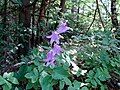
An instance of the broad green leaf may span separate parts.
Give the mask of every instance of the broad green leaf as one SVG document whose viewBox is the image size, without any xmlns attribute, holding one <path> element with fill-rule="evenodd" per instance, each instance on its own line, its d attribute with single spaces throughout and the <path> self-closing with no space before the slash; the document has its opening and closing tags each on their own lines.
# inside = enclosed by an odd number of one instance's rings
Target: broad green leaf
<svg viewBox="0 0 120 90">
<path fill-rule="evenodd" d="M 25 77 L 32 80 L 30 81 L 33 83 L 35 83 L 38 79 L 38 71 L 35 67 L 32 72 L 31 70 L 31 72 L 26 74 Z"/>
<path fill-rule="evenodd" d="M 26 87 L 26 90 L 31 89 L 33 86 L 33 84 L 29 82 Z"/>
<path fill-rule="evenodd" d="M 43 65 L 39 65 L 38 68 L 38 72 L 39 70 L 40 74 L 43 69 Z"/>
<path fill-rule="evenodd" d="M 14 84 L 19 84 L 18 80 L 14 77 L 11 77 L 7 79 L 9 81 Z"/>
<path fill-rule="evenodd" d="M 42 79 L 42 82 L 40 79 L 42 89 L 44 89 L 50 85 L 52 80 L 52 76 L 48 75 Z"/>
<path fill-rule="evenodd" d="M 39 74 L 37 69 L 35 68 L 34 67 L 33 71 L 36 77 L 38 77 L 38 73 Z"/>
<path fill-rule="evenodd" d="M 19 90 L 16 86 L 15 89 L 15 90 Z"/>
<path fill-rule="evenodd" d="M 64 76 L 55 72 L 55 73 L 52 74 L 52 78 L 55 79 L 63 79 L 64 77 Z"/>
<path fill-rule="evenodd" d="M 106 36 L 106 38 L 103 38 L 102 43 L 105 45 L 109 45 L 109 40 Z"/>
<path fill-rule="evenodd" d="M 105 87 L 102 85 L 100 88 L 100 90 L 105 90 Z"/>
<path fill-rule="evenodd" d="M 102 84 L 98 78 L 95 78 L 95 81 L 98 83 L 96 84 L 102 85 Z"/>
<path fill-rule="evenodd" d="M 7 81 L 5 81 L 5 85 L 4 83 L 3 88 L 6 88 L 3 90 L 11 90 L 12 86 L 12 84 Z"/>
<path fill-rule="evenodd" d="M 6 85 L 11 89 L 12 88 L 12 84 L 7 81 L 6 80 Z"/>
<path fill-rule="evenodd" d="M 32 83 L 35 83 L 38 79 L 38 77 L 34 76 L 31 80 Z"/>
<path fill-rule="evenodd" d="M 3 90 L 11 90 L 12 86 L 11 88 L 6 84 L 5 84 L 2 86 Z"/>
<path fill-rule="evenodd" d="M 67 77 L 69 76 L 69 74 L 67 70 L 65 70 L 61 65 L 60 67 L 56 67 L 54 70 L 54 72 L 59 73 L 57 74 L 63 75 Z"/>
<path fill-rule="evenodd" d="M 5 80 L 0 74 L 0 85 L 1 85 L 5 84 Z"/>
<path fill-rule="evenodd" d="M 39 62 L 40 58 L 36 57 L 34 60 L 34 64 L 37 66 L 41 65 L 40 64 L 40 60 Z"/>
<path fill-rule="evenodd" d="M 39 50 L 36 48 L 33 49 L 33 53 L 35 56 L 39 55 Z"/>
<path fill-rule="evenodd" d="M 95 80 L 93 80 L 95 79 L 91 80 L 91 84 L 95 87 L 97 87 L 97 84 Z"/>
<path fill-rule="evenodd" d="M 50 83 L 47 90 L 53 90 L 53 88 L 51 84 Z"/>
<path fill-rule="evenodd" d="M 11 72 L 9 73 L 5 72 L 3 75 L 3 78 L 9 78 L 13 77 L 14 73 L 15 72 Z"/>
<path fill-rule="evenodd" d="M 67 84 L 65 85 L 72 85 L 71 81 L 67 78 L 66 77 L 62 80 Z"/>
<path fill-rule="evenodd" d="M 73 84 L 74 88 L 78 90 L 79 88 L 80 90 L 80 87 L 81 83 L 76 80 L 73 82 Z"/>
<path fill-rule="evenodd" d="M 88 77 L 92 78 L 93 77 L 94 77 L 95 72 L 94 74 L 93 70 L 90 70 L 88 74 Z"/>
<path fill-rule="evenodd" d="M 34 76 L 34 74 L 31 70 L 31 72 L 26 74 L 25 77 L 29 79 L 33 78 Z"/>
<path fill-rule="evenodd" d="M 64 87 L 65 83 L 63 81 L 59 81 L 59 86 L 60 90 L 62 90 Z"/>
<path fill-rule="evenodd" d="M 111 79 L 111 77 L 107 68 L 103 68 L 103 73 L 105 77 L 109 79 L 110 77 Z"/>
<path fill-rule="evenodd" d="M 69 86 L 68 89 L 69 90 L 76 90 L 73 86 Z"/>
<path fill-rule="evenodd" d="M 90 90 L 86 87 L 82 87 L 81 90 Z"/>
</svg>

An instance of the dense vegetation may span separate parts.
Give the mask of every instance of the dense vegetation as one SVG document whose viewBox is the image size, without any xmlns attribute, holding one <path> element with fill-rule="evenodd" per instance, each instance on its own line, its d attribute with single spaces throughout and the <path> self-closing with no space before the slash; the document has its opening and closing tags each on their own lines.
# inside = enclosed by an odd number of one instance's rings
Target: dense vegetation
<svg viewBox="0 0 120 90">
<path fill-rule="evenodd" d="M 0 0 L 0 90 L 119 90 L 120 88 L 120 27 L 119 23 L 120 19 L 120 0 Z"/>
</svg>

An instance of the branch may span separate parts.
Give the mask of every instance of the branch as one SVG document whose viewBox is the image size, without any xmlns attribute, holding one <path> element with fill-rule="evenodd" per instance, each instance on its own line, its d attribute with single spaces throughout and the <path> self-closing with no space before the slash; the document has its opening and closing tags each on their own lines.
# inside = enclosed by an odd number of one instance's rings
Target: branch
<svg viewBox="0 0 120 90">
<path fill-rule="evenodd" d="M 85 32 L 88 32 L 95 20 L 97 9 L 97 7 L 96 7 L 93 20 L 90 25 L 87 31 Z"/>
<path fill-rule="evenodd" d="M 103 23 L 100 11 L 99 7 L 98 0 L 96 0 L 96 6 L 97 4 L 95 11 L 93 20 L 90 25 L 87 31 L 85 32 L 88 32 L 93 23 L 94 23 L 96 15 L 97 10 L 98 10 L 99 16 L 100 19 L 103 27 L 104 29 L 104 23 Z"/>
<path fill-rule="evenodd" d="M 96 0 L 97 7 L 100 20 L 103 27 L 104 29 L 104 22 L 102 20 L 101 13 L 100 12 L 98 0 Z"/>
<path fill-rule="evenodd" d="M 102 1 L 103 0 L 100 0 L 104 7 L 106 11 L 109 15 L 111 18 L 111 15 L 109 11 L 108 11 L 106 6 L 105 5 Z"/>
</svg>

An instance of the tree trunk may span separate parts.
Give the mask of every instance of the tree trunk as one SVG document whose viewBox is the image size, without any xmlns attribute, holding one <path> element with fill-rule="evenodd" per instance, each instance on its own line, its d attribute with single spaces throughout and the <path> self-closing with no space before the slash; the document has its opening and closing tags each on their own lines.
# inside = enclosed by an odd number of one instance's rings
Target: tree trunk
<svg viewBox="0 0 120 90">
<path fill-rule="evenodd" d="M 44 20 L 45 18 L 45 16 L 46 10 L 51 0 L 42 0 L 41 7 L 40 5 L 40 9 L 39 12 L 40 10 L 39 15 L 37 25 L 37 33 L 36 40 L 35 44 L 37 45 L 43 41 L 43 39 L 41 35 L 40 36 L 40 32 L 43 32 L 44 31 L 42 27 L 41 25 L 40 27 L 40 22 Z"/>
<path fill-rule="evenodd" d="M 60 8 L 61 8 L 60 12 L 64 12 L 65 10 L 65 4 L 66 0 L 60 0 Z"/>
<path fill-rule="evenodd" d="M 28 5 L 30 4 L 30 0 L 22 0 L 23 3 L 22 8 L 22 16 L 23 22 L 23 26 L 27 28 L 30 27 L 30 22 L 31 18 L 30 13 L 30 7 Z"/>
<path fill-rule="evenodd" d="M 30 36 L 30 32 L 28 28 L 30 28 L 31 17 L 30 12 L 30 5 L 29 7 L 30 3 L 30 0 L 21 0 L 22 2 L 22 7 L 18 8 L 20 9 L 19 13 L 20 12 L 19 14 L 19 18 L 20 22 L 18 22 L 23 24 L 23 27 L 27 28 L 26 29 L 26 31 L 21 31 L 25 33 L 21 33 L 24 34 L 24 39 L 22 38 L 21 37 L 20 35 L 18 39 L 20 44 L 21 42 L 23 46 L 24 47 L 20 46 L 18 48 L 18 52 L 17 53 L 19 58 L 20 56 L 21 55 L 26 55 L 31 47 L 31 42 L 30 41 L 31 37 Z"/>
<path fill-rule="evenodd" d="M 120 40 L 120 30 L 117 17 L 116 3 L 118 1 L 114 0 L 111 0 L 111 19 L 113 27 L 114 28 L 116 29 L 114 33 L 115 34 L 115 38 L 118 40 Z M 119 48 L 120 47 L 120 43 L 118 43 Z"/>
<path fill-rule="evenodd" d="M 111 17 L 113 28 L 119 29 L 118 28 L 118 22 L 117 17 L 116 4 L 116 0 L 111 0 Z"/>
<path fill-rule="evenodd" d="M 3 14 L 4 12 L 2 21 L 3 23 L 3 28 L 6 28 L 7 14 L 6 15 L 7 7 L 7 0 L 4 0 L 4 6 L 3 4 L 4 10 Z"/>
</svg>

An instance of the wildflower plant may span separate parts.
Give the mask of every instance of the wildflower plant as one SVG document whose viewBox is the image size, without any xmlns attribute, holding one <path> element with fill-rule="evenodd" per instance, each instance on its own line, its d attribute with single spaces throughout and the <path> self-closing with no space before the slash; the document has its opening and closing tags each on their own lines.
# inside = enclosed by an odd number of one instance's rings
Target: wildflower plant
<svg viewBox="0 0 120 90">
<path fill-rule="evenodd" d="M 49 40 L 50 38 L 50 42 L 51 46 L 53 46 L 51 50 L 47 53 L 47 56 L 45 60 L 47 66 L 51 65 L 54 66 L 55 64 L 55 57 L 60 54 L 63 50 L 60 45 L 60 34 L 67 32 L 67 31 L 71 28 L 67 26 L 67 22 L 65 21 L 61 21 L 58 26 L 56 31 L 53 31 L 51 35 L 50 36 L 46 36 Z"/>
</svg>

